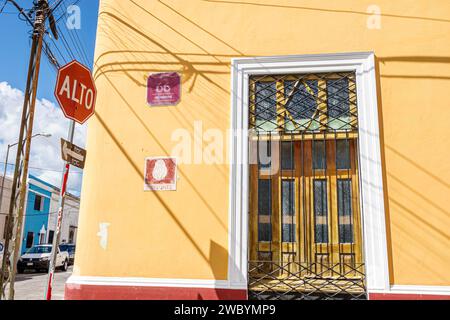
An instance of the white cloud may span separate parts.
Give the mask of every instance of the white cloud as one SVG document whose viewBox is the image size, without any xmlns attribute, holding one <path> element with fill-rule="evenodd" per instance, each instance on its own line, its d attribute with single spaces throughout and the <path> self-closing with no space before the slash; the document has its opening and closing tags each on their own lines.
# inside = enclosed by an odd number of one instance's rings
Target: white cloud
<svg viewBox="0 0 450 320">
<path fill-rule="evenodd" d="M 68 139 L 67 137 L 70 120 L 66 119 L 58 106 L 51 102 L 45 99 L 38 99 L 36 103 L 36 108 L 34 122 L 33 133 L 47 133 L 52 135 L 52 138 L 37 137 L 33 139 L 31 151 L 30 164 L 30 173 L 58 187 L 60 186 L 62 171 L 64 164 L 61 158 L 60 147 L 60 138 Z M 1 167 L 3 167 L 6 155 L 7 146 L 14 143 L 18 140 L 24 95 L 22 91 L 11 87 L 7 82 L 0 82 L 0 157 Z M 71 167 L 71 175 L 69 176 L 68 189 L 71 193 L 79 194 L 81 187 L 82 175 L 80 170 Z M 81 147 L 85 147 L 86 126 L 77 125 L 75 135 L 75 144 Z M 17 149 L 12 147 L 8 163 L 14 163 Z M 12 168 L 9 166 L 9 174 L 12 175 Z"/>
</svg>

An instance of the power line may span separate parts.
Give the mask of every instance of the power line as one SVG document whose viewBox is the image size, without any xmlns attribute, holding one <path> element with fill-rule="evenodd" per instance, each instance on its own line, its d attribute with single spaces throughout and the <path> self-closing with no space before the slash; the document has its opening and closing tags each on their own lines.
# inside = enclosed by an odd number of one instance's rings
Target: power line
<svg viewBox="0 0 450 320">
<path fill-rule="evenodd" d="M 68 29 L 67 27 L 61 26 L 57 22 L 66 17 L 69 11 L 67 4 L 64 0 L 58 0 L 53 3 L 51 12 L 55 14 L 58 12 L 59 16 L 56 20 L 56 28 L 61 41 L 57 43 L 51 36 L 51 44 L 47 42 L 46 47 L 53 48 L 57 51 L 59 59 L 64 61 L 65 64 L 72 60 L 77 60 L 82 61 L 83 64 L 90 66 L 90 60 L 82 41 L 81 40 L 77 29 Z M 81 1 L 78 0 L 69 5 L 76 5 Z M 52 60 L 51 56 L 49 59 Z"/>
<path fill-rule="evenodd" d="M 89 65 L 89 59 L 87 56 L 86 51 L 81 40 L 80 40 L 77 29 L 67 29 L 67 24 L 65 29 L 58 24 L 58 31 L 62 38 L 64 46 L 66 47 L 66 52 L 70 55 L 73 61 L 76 57 L 80 58 L 78 60 L 82 61 L 84 65 Z M 69 12 L 68 7 L 65 2 L 61 2 L 58 10 L 61 15 L 57 21 L 66 16 Z M 75 1 L 72 5 L 79 3 L 79 1 Z"/>
<path fill-rule="evenodd" d="M 55 0 L 47 9 L 47 14 L 49 15 L 58 11 L 60 15 L 56 20 L 55 18 L 56 29 L 61 37 L 63 48 L 57 44 L 53 37 L 49 35 L 51 40 L 52 45 L 44 38 L 43 45 L 43 51 L 49 62 L 56 72 L 61 67 L 61 63 L 59 63 L 58 58 L 65 62 L 64 64 L 71 60 L 81 60 L 85 65 L 89 65 L 89 58 L 76 30 L 70 30 L 74 32 L 66 32 L 59 26 L 58 22 L 68 15 L 68 7 L 64 0 Z M 33 9 L 24 9 L 20 7 L 13 1 L 9 0 L 5 0 L 2 9 L 3 10 L 7 3 L 10 2 L 19 10 L 18 16 L 21 20 L 26 22 L 33 28 L 32 15 L 35 13 Z M 80 0 L 76 0 L 70 5 L 76 5 L 80 3 Z M 52 47 L 57 51 L 58 55 L 53 54 Z"/>
<path fill-rule="evenodd" d="M 64 64 L 67 64 L 68 61 L 67 61 L 57 45 L 56 45 L 55 41 L 52 37 L 50 38 L 53 44 L 53 45 L 56 49 L 59 55 L 62 59 L 64 62 Z"/>
<path fill-rule="evenodd" d="M 45 213 L 39 214 L 26 214 L 23 216 L 28 217 L 34 217 L 47 216 L 54 215 L 58 213 L 58 211 L 56 211 L 54 212 Z M 79 211 L 79 208 L 75 207 L 72 207 L 73 209 L 66 210 L 64 211 L 66 214 L 71 212 L 75 212 Z M 4 216 L 9 214 L 8 213 L 4 213 L 0 212 L 0 216 Z"/>
<path fill-rule="evenodd" d="M 29 166 L 30 170 L 31 169 L 42 171 L 56 172 L 61 173 L 63 172 L 63 170 L 59 170 L 44 168 L 37 167 L 33 167 Z M 72 170 L 70 174 L 84 174 L 81 172 L 73 171 Z M 7 164 L 5 164 L 9 167 L 14 167 L 15 165 L 16 164 L 9 163 Z M 4 166 L 5 162 L 4 161 L 0 161 L 0 164 L 3 164 Z"/>
<path fill-rule="evenodd" d="M 67 15 L 67 11 L 63 13 L 60 17 L 56 19 L 56 22 L 58 22 Z M 78 5 L 78 4 L 80 1 L 81 0 L 77 0 L 72 4 L 73 6 Z"/>
<path fill-rule="evenodd" d="M 76 210 L 80 208 L 81 207 L 77 206 L 66 204 L 66 207 L 70 207 L 66 210 Z M 38 191 L 31 189 L 29 189 L 28 192 L 34 193 L 38 195 L 40 195 Z M 27 199 L 26 204 L 34 204 L 34 200 L 31 200 Z M 51 195 L 49 196 L 43 196 L 44 198 L 51 199 Z M 68 195 L 77 198 L 74 200 L 78 200 L 79 197 L 72 195 Z M 51 212 L 48 214 L 55 214 L 59 212 L 57 211 L 55 212 Z M 0 215 L 8 214 L 10 213 L 1 213 L 0 211 Z M 41 211 L 39 210 L 34 210 L 39 212 Z M 56 188 L 54 191 L 57 192 Z M 36 215 L 39 215 L 37 212 Z M 59 195 L 58 193 L 58 197 L 59 199 Z"/>
<path fill-rule="evenodd" d="M 34 9 L 27 9 L 27 10 L 20 7 L 15 1 L 7 0 L 6 0 L 4 6 L 9 2 L 14 5 L 19 12 L 17 17 L 21 20 L 27 22 L 34 30 L 34 24 L 30 17 L 33 12 L 34 14 Z M 59 64 L 56 59 L 54 55 L 51 51 L 50 48 L 45 40 L 43 38 L 44 53 L 47 57 L 51 65 L 52 65 L 56 68 L 59 68 Z M 30 31 L 30 35 L 34 34 Z M 20 18 L 23 17 L 24 19 Z"/>
<path fill-rule="evenodd" d="M 58 26 L 57 28 L 60 33 L 61 39 L 63 44 L 66 51 L 69 55 L 71 60 L 75 60 L 75 56 L 65 36 L 65 35 L 60 27 Z"/>
<path fill-rule="evenodd" d="M 80 51 L 82 56 L 83 56 L 86 66 L 89 62 L 89 60 L 88 58 L 84 47 L 81 40 L 80 41 L 79 35 L 77 29 L 72 29 L 70 33 L 69 31 L 69 35 L 75 39 L 74 44 L 75 42 L 76 48 L 78 48 Z M 68 7 L 65 3 L 63 5 L 66 13 L 68 13 L 69 12 Z"/>
<path fill-rule="evenodd" d="M 61 4 L 64 0 L 59 0 L 57 1 L 55 0 L 55 4 L 52 6 L 51 7 L 51 11 L 54 12 Z"/>
<path fill-rule="evenodd" d="M 0 13 L 5 13 L 3 11 L 8 1 L 6 0 L 5 1 L 1 7 L 0 9 Z"/>
</svg>

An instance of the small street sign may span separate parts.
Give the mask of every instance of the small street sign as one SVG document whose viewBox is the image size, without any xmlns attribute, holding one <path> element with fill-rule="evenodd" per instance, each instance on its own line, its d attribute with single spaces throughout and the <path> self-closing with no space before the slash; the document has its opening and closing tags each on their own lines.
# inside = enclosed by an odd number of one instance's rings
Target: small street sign
<svg viewBox="0 0 450 320">
<path fill-rule="evenodd" d="M 146 158 L 145 179 L 145 185 L 144 187 L 145 191 L 175 191 L 177 187 L 177 159 L 169 157 L 157 157 L 153 158 Z"/>
<path fill-rule="evenodd" d="M 176 105 L 180 102 L 181 96 L 181 75 L 175 72 L 171 72 L 169 73 L 163 73 L 151 74 L 148 79 L 147 86 L 147 101 L 149 105 L 154 106 L 163 106 Z"/>
<path fill-rule="evenodd" d="M 83 149 L 63 139 L 61 139 L 61 151 L 63 160 L 67 162 L 72 165 L 81 169 L 84 169 L 87 152 Z"/>
<path fill-rule="evenodd" d="M 90 70 L 75 60 L 65 66 L 59 69 L 57 79 L 55 90 L 55 96 L 66 117 L 83 125 L 94 113 L 97 91 Z"/>
</svg>

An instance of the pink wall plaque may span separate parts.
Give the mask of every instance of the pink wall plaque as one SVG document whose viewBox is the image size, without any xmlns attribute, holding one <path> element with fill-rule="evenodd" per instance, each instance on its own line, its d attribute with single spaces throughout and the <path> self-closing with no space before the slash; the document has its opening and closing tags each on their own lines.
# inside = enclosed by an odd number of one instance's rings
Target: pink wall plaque
<svg viewBox="0 0 450 320">
<path fill-rule="evenodd" d="M 151 157 L 146 159 L 145 173 L 144 180 L 145 178 L 144 191 L 175 191 L 177 187 L 177 159 L 172 157 Z"/>
<path fill-rule="evenodd" d="M 147 101 L 149 105 L 154 106 L 163 106 L 176 105 L 180 102 L 181 94 L 181 75 L 175 72 L 170 73 L 161 73 L 151 74 L 148 79 L 147 86 Z"/>
</svg>

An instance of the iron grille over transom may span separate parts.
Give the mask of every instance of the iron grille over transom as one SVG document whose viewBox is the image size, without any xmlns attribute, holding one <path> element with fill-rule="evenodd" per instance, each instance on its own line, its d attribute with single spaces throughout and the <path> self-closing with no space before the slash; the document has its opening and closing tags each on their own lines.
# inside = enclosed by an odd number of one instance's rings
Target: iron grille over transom
<svg viewBox="0 0 450 320">
<path fill-rule="evenodd" d="M 250 81 L 250 228 L 249 292 L 252 299 L 366 299 L 364 264 L 363 262 L 361 221 L 359 203 L 358 158 L 358 129 L 356 80 L 354 72 L 289 75 L 272 75 L 252 76 Z"/>
</svg>

